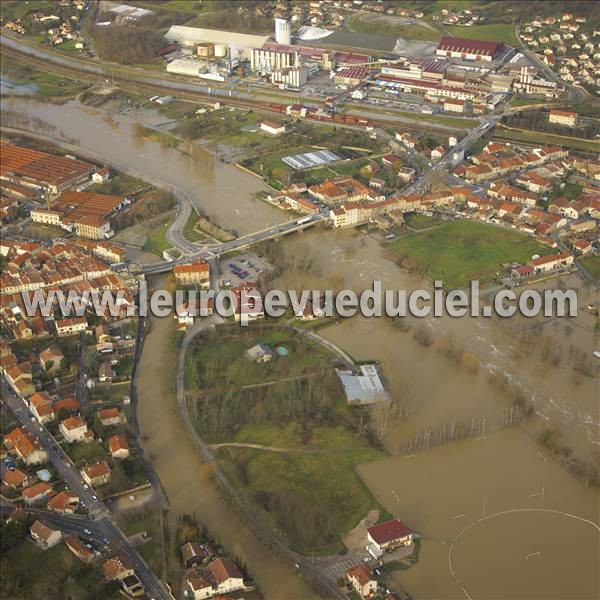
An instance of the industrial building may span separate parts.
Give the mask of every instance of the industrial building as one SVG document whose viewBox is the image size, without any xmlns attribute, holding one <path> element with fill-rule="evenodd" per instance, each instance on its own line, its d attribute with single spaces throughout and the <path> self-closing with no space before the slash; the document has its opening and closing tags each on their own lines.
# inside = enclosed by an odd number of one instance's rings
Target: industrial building
<svg viewBox="0 0 600 600">
<path fill-rule="evenodd" d="M 0 179 L 29 188 L 46 192 L 54 196 L 74 186 L 88 181 L 92 173 L 95 169 L 94 165 L 72 158 L 51 155 L 46 153 L 10 144 L 2 144 L 0 155 Z"/>
<path fill-rule="evenodd" d="M 227 31 L 181 26 L 183 25 L 172 25 L 164 37 L 170 42 L 176 42 L 181 46 L 185 48 L 195 48 L 202 44 L 214 44 L 216 54 L 219 46 L 224 47 L 241 59 L 250 60 L 252 52 L 252 49 L 261 47 L 267 40 L 269 36 L 264 36 L 238 33 Z"/>
<path fill-rule="evenodd" d="M 251 70 L 262 74 L 269 73 L 288 67 L 297 67 L 300 63 L 300 54 L 292 47 L 287 47 L 283 50 L 273 49 L 269 46 L 266 47 L 253 49 L 250 57 L 251 63 Z"/>
<path fill-rule="evenodd" d="M 280 18 L 275 18 L 275 41 L 280 44 L 291 44 L 291 24 L 289 20 Z"/>
<path fill-rule="evenodd" d="M 281 84 L 288 88 L 298 89 L 307 83 L 309 76 L 309 68 L 302 66 L 296 67 L 287 67 L 275 71 L 271 73 L 271 82 L 275 84 Z"/>
<path fill-rule="evenodd" d="M 443 36 L 436 49 L 436 55 L 441 57 L 454 58 L 465 60 L 486 61 L 490 62 L 496 58 L 503 48 L 503 44 L 494 42 L 461 38 L 449 36 Z"/>
<path fill-rule="evenodd" d="M 104 239 L 113 236 L 109 218 L 114 213 L 130 203 L 128 198 L 110 195 L 73 191 L 62 194 L 52 206 L 52 210 L 40 209 L 35 209 L 31 211 L 30 215 L 33 222 L 51 225 L 59 226 L 69 231 L 74 231 L 78 236 L 93 239 Z"/>
<path fill-rule="evenodd" d="M 372 365 L 360 365 L 360 374 L 356 374 L 351 371 L 342 369 L 336 369 L 337 374 L 343 387 L 346 398 L 349 404 L 366 405 L 371 405 L 377 403 L 389 402 L 389 397 L 382 382 L 376 366 Z"/>
</svg>

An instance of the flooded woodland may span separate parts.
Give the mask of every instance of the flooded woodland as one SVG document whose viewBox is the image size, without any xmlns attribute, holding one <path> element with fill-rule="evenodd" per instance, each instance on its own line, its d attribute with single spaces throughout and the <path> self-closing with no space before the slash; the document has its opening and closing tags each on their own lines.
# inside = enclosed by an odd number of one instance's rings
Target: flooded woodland
<svg viewBox="0 0 600 600">
<path fill-rule="evenodd" d="M 387 457 L 357 467 L 360 477 L 385 509 L 424 536 L 418 564 L 394 575 L 415 598 L 595 598 L 600 594 L 597 571 L 600 560 L 598 537 L 599 489 L 589 484 L 589 467 L 600 459 L 599 376 L 588 358 L 596 347 L 592 317 L 584 307 L 597 299 L 597 291 L 571 275 L 561 285 L 579 289 L 579 317 L 570 319 L 408 318 L 399 323 L 385 317 L 343 319 L 319 329 L 319 333 L 338 344 L 356 360 L 379 361 L 387 385 L 399 408 L 380 431 Z M 174 528 L 178 515 L 195 514 L 234 556 L 241 558 L 267 598 L 306 598 L 316 596 L 299 575 L 276 559 L 247 528 L 219 492 L 190 443 L 176 411 L 172 389 L 175 354 L 168 342 L 175 327 L 172 319 L 151 318 L 139 369 L 138 412 L 141 446 L 156 471 L 168 500 L 171 524 Z M 249 232 L 287 218 L 284 213 L 251 197 L 264 187 L 260 181 L 230 165 L 218 164 L 208 173 L 181 152 L 133 137 L 130 117 L 118 113 L 107 120 L 103 112 L 71 102 L 61 107 L 30 101 L 12 100 L 23 113 L 50 124 L 60 134 L 89 150 L 179 187 L 198 200 L 210 218 L 227 229 Z M 410 290 L 431 285 L 397 267 L 377 235 L 324 229 L 305 232 L 276 243 L 282 261 L 277 284 L 297 288 L 364 289 L 380 278 L 385 288 Z M 467 353 L 473 358 L 470 365 L 459 359 Z"/>
</svg>

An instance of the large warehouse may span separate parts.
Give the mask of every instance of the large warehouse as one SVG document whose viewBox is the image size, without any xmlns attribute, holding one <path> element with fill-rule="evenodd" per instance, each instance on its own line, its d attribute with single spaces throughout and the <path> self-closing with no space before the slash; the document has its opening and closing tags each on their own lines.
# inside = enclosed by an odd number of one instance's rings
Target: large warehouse
<svg viewBox="0 0 600 600">
<path fill-rule="evenodd" d="M 449 36 L 443 36 L 436 49 L 436 55 L 442 57 L 456 58 L 466 60 L 491 61 L 498 55 L 504 44 L 494 42 L 461 38 Z"/>
<path fill-rule="evenodd" d="M 236 54 L 241 54 L 244 59 L 250 60 L 253 48 L 261 48 L 269 36 L 263 35 L 259 35 L 245 34 L 227 31 L 172 25 L 164 37 L 170 42 L 177 42 L 184 47 L 194 47 L 202 43 L 208 42 L 216 44 L 221 44 L 236 50 Z"/>
</svg>

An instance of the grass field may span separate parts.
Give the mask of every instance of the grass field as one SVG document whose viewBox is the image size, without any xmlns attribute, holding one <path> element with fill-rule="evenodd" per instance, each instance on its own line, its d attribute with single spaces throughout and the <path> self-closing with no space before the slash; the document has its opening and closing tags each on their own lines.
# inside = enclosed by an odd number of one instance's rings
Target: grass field
<svg viewBox="0 0 600 600">
<path fill-rule="evenodd" d="M 20 0 L 3 0 L 2 5 L 2 18 L 5 22 L 10 20 L 21 19 L 30 12 L 39 11 L 44 11 L 52 9 L 54 4 L 51 0 L 31 0 L 27 2 Z"/>
<path fill-rule="evenodd" d="M 342 428 L 315 428 L 308 443 L 304 443 L 301 428 L 295 423 L 284 429 L 267 426 L 249 426 L 242 429 L 234 439 L 238 442 L 249 442 L 284 448 L 299 448 L 297 452 L 275 452 L 246 448 L 229 448 L 222 453 L 230 458 L 230 469 L 245 488 L 248 494 L 269 513 L 270 517 L 286 532 L 292 547 L 300 551 L 327 554 L 343 550 L 340 536 L 353 528 L 370 510 L 381 508 L 356 473 L 355 465 L 380 458 L 380 453 L 369 446 L 363 438 Z M 315 449 L 324 451 L 316 453 L 302 452 Z"/>
<path fill-rule="evenodd" d="M 417 230 L 421 229 L 425 229 L 441 223 L 440 219 L 433 217 L 428 216 L 414 213 L 416 214 L 411 214 L 406 217 L 406 221 L 407 225 Z"/>
<path fill-rule="evenodd" d="M 600 141 L 583 139 L 540 132 L 530 130 L 501 128 L 496 127 L 492 135 L 492 139 L 513 142 L 523 142 L 533 144 L 543 144 L 556 145 L 572 149 L 593 152 L 600 152 Z"/>
<path fill-rule="evenodd" d="M 493 24 L 477 25 L 469 27 L 453 26 L 448 28 L 449 32 L 455 36 L 470 39 L 476 39 L 499 42 L 504 42 L 509 45 L 516 46 L 520 45 L 514 34 L 514 25 L 510 22 L 505 24 Z"/>
<path fill-rule="evenodd" d="M 529 106 L 527 105 L 543 104 L 548 103 L 548 99 L 541 97 L 532 97 L 531 95 L 523 96 L 518 95 L 514 95 L 510 100 L 508 104 L 510 107 Z"/>
<path fill-rule="evenodd" d="M 202 338 L 188 356 L 185 378 L 189 409 L 202 436 L 210 442 L 217 444 L 243 443 L 274 447 L 283 451 L 225 445 L 219 451 L 223 467 L 234 481 L 286 534 L 292 546 L 300 551 L 337 552 L 342 549 L 340 536 L 352 528 L 378 504 L 356 475 L 355 465 L 380 457 L 379 451 L 373 448 L 366 434 L 363 420 L 369 418 L 347 404 L 334 371 L 332 357 L 328 351 L 304 342 L 300 336 L 278 329 L 244 333 L 231 338 Z M 257 364 L 246 360 L 245 351 L 258 342 L 268 343 L 273 350 L 282 344 L 290 353 L 286 356 L 274 356 L 269 363 Z"/>
<path fill-rule="evenodd" d="M 596 255 L 592 256 L 588 256 L 577 260 L 590 274 L 595 280 L 600 280 L 600 256 Z"/>
<path fill-rule="evenodd" d="M 144 251 L 150 252 L 162 257 L 162 252 L 170 248 L 170 245 L 166 238 L 166 233 L 169 225 L 168 221 L 156 229 L 154 231 L 146 240 L 143 247 Z"/>
<path fill-rule="evenodd" d="M 418 41 L 439 41 L 442 35 L 441 32 L 425 25 L 396 23 L 387 21 L 384 16 L 376 20 L 367 20 L 363 18 L 366 15 L 355 15 L 345 24 L 350 31 L 356 32 L 395 36 Z"/>
<path fill-rule="evenodd" d="M 122 522 L 122 529 L 128 537 L 137 534 L 146 533 L 151 540 L 138 547 L 140 553 L 147 562 L 156 570 L 160 563 L 160 555 L 159 551 L 162 546 L 162 532 L 160 524 L 160 516 L 158 511 L 154 510 L 148 510 L 141 514 L 133 515 Z"/>
<path fill-rule="evenodd" d="M 391 116 L 396 116 L 400 120 L 404 117 L 419 121 L 425 121 L 458 129 L 472 128 L 479 124 L 479 121 L 473 119 L 426 114 L 418 112 L 398 110 L 389 108 L 383 108 L 370 106 L 369 110 Z M 351 105 L 343 104 L 339 106 L 350 108 L 349 112 L 353 113 Z"/>
<path fill-rule="evenodd" d="M 446 289 L 460 288 L 468 286 L 471 280 L 479 280 L 482 285 L 492 283 L 496 278 L 496 273 L 502 271 L 502 264 L 512 261 L 525 262 L 535 253 L 548 253 L 547 249 L 524 234 L 519 233 L 482 223 L 469 221 L 455 221 L 441 225 L 431 230 L 407 236 L 393 242 L 389 246 L 393 251 L 405 258 L 406 266 L 431 279 L 443 281 Z"/>
<path fill-rule="evenodd" d="M 292 377 L 313 370 L 322 365 L 324 357 L 319 348 L 311 344 L 304 344 L 300 338 L 284 331 L 272 330 L 259 335 L 243 335 L 230 339 L 223 340 L 218 344 L 200 343 L 189 356 L 186 366 L 186 390 L 200 386 L 204 389 L 225 386 L 242 386 L 275 380 L 284 377 Z M 289 351 L 289 355 L 285 357 L 274 356 L 272 360 L 265 364 L 252 363 L 245 356 L 245 351 L 260 342 L 267 344 L 273 349 L 282 344 Z"/>
</svg>

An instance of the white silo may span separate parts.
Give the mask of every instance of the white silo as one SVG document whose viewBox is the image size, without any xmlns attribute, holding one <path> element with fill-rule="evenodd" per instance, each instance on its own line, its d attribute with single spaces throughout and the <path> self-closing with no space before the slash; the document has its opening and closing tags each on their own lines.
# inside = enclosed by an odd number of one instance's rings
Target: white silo
<svg viewBox="0 0 600 600">
<path fill-rule="evenodd" d="M 214 47 L 214 53 L 215 57 L 220 58 L 226 57 L 227 55 L 227 46 L 224 44 L 215 44 Z"/>
<path fill-rule="evenodd" d="M 280 18 L 275 18 L 275 40 L 278 44 L 291 45 L 291 24 L 289 20 Z"/>
</svg>

